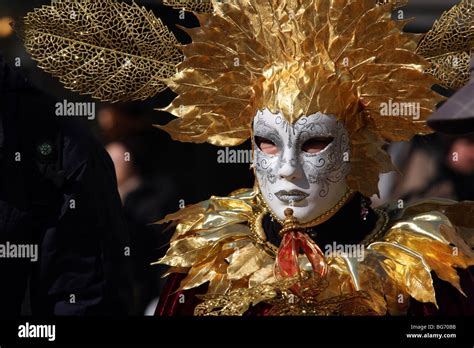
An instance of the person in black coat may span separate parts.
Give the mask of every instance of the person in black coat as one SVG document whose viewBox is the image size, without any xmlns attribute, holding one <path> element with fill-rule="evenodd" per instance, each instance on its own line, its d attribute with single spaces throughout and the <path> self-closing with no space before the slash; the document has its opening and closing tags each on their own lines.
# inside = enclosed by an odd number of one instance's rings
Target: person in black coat
<svg viewBox="0 0 474 348">
<path fill-rule="evenodd" d="M 129 233 L 124 222 L 120 200 L 117 190 L 113 163 L 104 149 L 78 121 L 69 117 L 62 118 L 55 115 L 55 100 L 37 90 L 22 76 L 8 67 L 0 53 L 0 316 L 9 317 L 21 314 L 25 297 L 30 303 L 32 315 L 119 315 L 128 313 L 131 284 L 130 249 Z M 37 257 L 15 257 L 5 251 L 11 247 L 29 246 L 32 252 L 37 248 Z"/>
</svg>

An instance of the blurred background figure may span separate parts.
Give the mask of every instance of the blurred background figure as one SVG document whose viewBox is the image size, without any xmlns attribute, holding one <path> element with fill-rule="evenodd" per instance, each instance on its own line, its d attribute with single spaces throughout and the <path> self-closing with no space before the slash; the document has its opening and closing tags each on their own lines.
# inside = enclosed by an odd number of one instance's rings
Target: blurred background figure
<svg viewBox="0 0 474 348">
<path fill-rule="evenodd" d="M 150 224 L 159 220 L 167 214 L 179 210 L 179 201 L 183 196 L 179 188 L 179 174 L 166 158 L 170 152 L 170 141 L 164 137 L 162 133 L 150 126 L 151 120 L 144 115 L 141 108 L 136 105 L 113 105 L 104 105 L 100 110 L 98 116 L 99 129 L 115 167 L 118 190 L 123 204 L 124 214 L 131 232 L 131 255 L 134 265 L 134 307 L 133 314 L 142 315 L 145 311 L 148 304 L 159 294 L 162 281 L 161 277 L 162 269 L 158 267 L 153 267 L 149 265 L 161 256 L 161 251 L 169 239 L 162 231 L 162 226 Z"/>
<path fill-rule="evenodd" d="M 428 136 L 414 138 L 410 143 L 391 148 L 393 154 L 396 150 L 396 155 L 399 159 L 399 173 L 390 174 L 391 180 L 381 182 L 391 186 L 387 191 L 388 195 L 383 198 L 384 202 L 392 200 L 403 200 L 404 204 L 408 204 L 420 199 L 433 197 L 457 200 L 474 200 L 474 134 L 460 135 L 433 134 Z"/>
<path fill-rule="evenodd" d="M 101 136 L 105 142 L 117 141 L 134 134 L 149 130 L 151 121 L 151 118 L 144 114 L 144 105 L 139 103 L 127 104 L 107 104 L 103 103 L 100 108 L 97 117 L 98 124 Z M 152 109 L 152 106 L 145 104 Z"/>
<path fill-rule="evenodd" d="M 471 78 L 469 83 L 454 93 L 446 90 L 446 95 L 453 94 L 429 117 L 428 124 L 439 133 L 421 137 L 415 137 L 408 145 L 398 144 L 392 144 L 391 149 L 400 170 L 400 174 L 390 174 L 381 182 L 386 197 L 381 198 L 385 202 L 391 199 L 402 199 L 406 204 L 422 198 L 436 197 L 457 200 L 474 200 L 474 60 L 471 55 Z"/>
</svg>

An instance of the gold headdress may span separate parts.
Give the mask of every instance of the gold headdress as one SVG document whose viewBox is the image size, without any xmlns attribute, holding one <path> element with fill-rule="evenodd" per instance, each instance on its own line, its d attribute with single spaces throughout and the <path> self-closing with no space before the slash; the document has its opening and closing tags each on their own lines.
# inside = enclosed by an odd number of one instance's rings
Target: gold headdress
<svg viewBox="0 0 474 348">
<path fill-rule="evenodd" d="M 119 9 L 113 0 L 87 0 L 75 1 L 59 0 L 51 6 L 29 14 L 26 19 L 26 45 L 33 57 L 39 60 L 42 66 L 66 80 L 76 76 L 77 66 L 62 72 L 50 68 L 60 66 L 52 58 L 74 50 L 57 44 L 51 52 L 46 41 L 57 27 L 45 24 L 48 12 L 54 16 L 69 15 L 71 8 L 77 7 L 76 11 L 93 7 L 102 11 L 129 12 L 121 15 L 124 21 L 129 20 L 133 38 L 132 53 L 117 40 L 110 40 L 108 31 L 102 31 L 96 24 L 97 32 L 77 36 L 79 28 L 69 27 L 67 33 L 75 37 L 67 45 L 78 50 L 95 50 L 89 55 L 96 74 L 101 74 L 97 57 L 125 57 L 128 67 L 116 64 L 104 74 L 111 78 L 114 73 L 129 84 L 116 83 L 121 89 L 120 93 L 108 92 L 114 97 L 95 96 L 108 100 L 136 99 L 145 96 L 138 91 L 146 91 L 148 96 L 159 91 L 163 82 L 179 95 L 165 110 L 178 118 L 161 127 L 177 140 L 196 143 L 207 142 L 221 146 L 233 146 L 243 142 L 251 136 L 251 122 L 257 111 L 266 108 L 274 112 L 281 111 L 288 121 L 293 122 L 302 116 L 318 112 L 334 115 L 345 124 L 351 139 L 351 172 L 348 179 L 350 187 L 368 196 L 377 192 L 378 174 L 392 170 L 390 158 L 382 149 L 384 142 L 409 140 L 413 135 L 429 133 L 425 121 L 442 98 L 430 89 L 438 81 L 425 72 L 431 64 L 415 52 L 420 36 L 401 31 L 406 22 L 391 20 L 391 12 L 401 1 L 379 3 L 375 0 L 261 0 L 203 1 L 197 2 L 165 0 L 165 4 L 194 10 L 201 27 L 186 30 L 193 42 L 181 47 L 185 59 L 177 67 L 176 75 L 169 68 L 177 61 L 175 54 L 175 40 L 158 19 L 136 6 L 124 5 Z M 421 109 L 418 117 L 381 115 L 382 103 L 417 103 Z M 142 50 L 138 34 L 144 30 L 158 47 L 154 52 L 147 41 Z M 101 86 L 85 84 L 68 86 L 85 93 L 93 93 Z M 92 14 L 81 19 L 83 28 L 96 16 Z M 81 66 L 83 74 L 90 62 Z M 148 74 L 149 80 L 143 79 L 143 74 Z M 143 67 L 134 73 L 135 66 Z M 168 50 L 158 49 L 167 45 Z M 164 59 L 166 52 L 171 57 Z M 158 86 L 154 91 L 150 86 Z"/>
<path fill-rule="evenodd" d="M 408 140 L 414 135 L 430 132 L 424 122 L 440 99 L 430 88 L 436 81 L 424 72 L 429 63 L 415 53 L 418 36 L 401 32 L 406 21 L 397 22 L 391 19 L 392 3 L 376 6 L 376 1 L 280 0 L 258 1 L 239 0 L 214 4 L 214 14 L 198 14 L 202 27 L 186 30 L 193 42 L 183 47 L 186 59 L 179 67 L 179 72 L 172 80 L 170 87 L 179 95 L 166 110 L 178 117 L 163 128 L 176 140 L 196 142 L 208 142 L 223 146 L 232 146 L 243 142 L 250 136 L 252 120 L 257 110 L 267 108 L 273 112 L 280 111 L 292 123 L 301 116 L 321 112 L 334 115 L 346 125 L 352 143 L 350 187 L 370 196 L 377 191 L 378 173 L 391 170 L 390 158 L 382 149 L 383 142 Z M 421 107 L 421 114 L 418 120 L 397 116 L 380 116 L 381 103 L 391 101 L 399 102 L 419 102 Z"/>
</svg>

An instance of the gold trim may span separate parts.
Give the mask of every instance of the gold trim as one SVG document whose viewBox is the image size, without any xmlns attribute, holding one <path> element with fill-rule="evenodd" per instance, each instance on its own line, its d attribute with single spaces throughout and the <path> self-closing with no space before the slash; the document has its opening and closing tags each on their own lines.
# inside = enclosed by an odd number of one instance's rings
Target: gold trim
<svg viewBox="0 0 474 348">
<path fill-rule="evenodd" d="M 387 229 L 390 220 L 388 215 L 384 210 L 378 209 L 375 208 L 374 210 L 378 216 L 379 217 L 377 221 L 376 225 L 372 231 L 362 240 L 361 244 L 364 244 L 365 247 L 372 243 L 384 235 L 384 234 Z"/>
<path fill-rule="evenodd" d="M 261 211 L 256 213 L 249 219 L 249 223 L 251 232 L 251 237 L 257 247 L 261 249 L 267 253 L 271 257 L 275 258 L 278 252 L 278 247 L 266 240 L 266 235 L 263 229 L 262 222 L 263 218 L 269 211 L 265 208 Z"/>
<path fill-rule="evenodd" d="M 298 231 L 305 232 L 306 228 L 302 226 L 299 222 L 293 215 L 293 209 L 289 208 L 286 208 L 284 212 L 285 216 L 285 219 L 284 224 L 279 232 L 279 234 L 282 238 L 286 233 Z"/>
</svg>

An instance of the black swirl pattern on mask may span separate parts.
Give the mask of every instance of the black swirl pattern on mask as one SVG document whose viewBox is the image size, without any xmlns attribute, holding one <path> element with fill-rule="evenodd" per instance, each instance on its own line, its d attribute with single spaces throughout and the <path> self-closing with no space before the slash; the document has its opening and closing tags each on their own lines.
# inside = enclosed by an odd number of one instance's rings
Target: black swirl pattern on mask
<svg viewBox="0 0 474 348">
<path fill-rule="evenodd" d="M 262 158 L 259 164 L 259 165 L 261 169 L 266 171 L 271 165 L 270 161 L 266 158 Z"/>
<path fill-rule="evenodd" d="M 330 185 L 337 183 L 346 178 L 350 168 L 349 164 L 343 160 L 344 152 L 350 151 L 347 135 L 342 125 L 343 124 L 337 124 L 337 135 L 331 144 L 322 151 L 316 154 L 303 154 L 303 165 L 308 177 L 308 181 L 312 184 L 318 185 L 320 189 L 318 193 L 319 197 L 326 197 L 329 192 Z"/>
<path fill-rule="evenodd" d="M 267 169 L 266 176 L 267 174 L 267 179 L 271 184 L 275 184 L 277 180 L 277 174 L 276 176 L 273 172 L 273 170 L 271 167 L 268 171 Z"/>
</svg>

